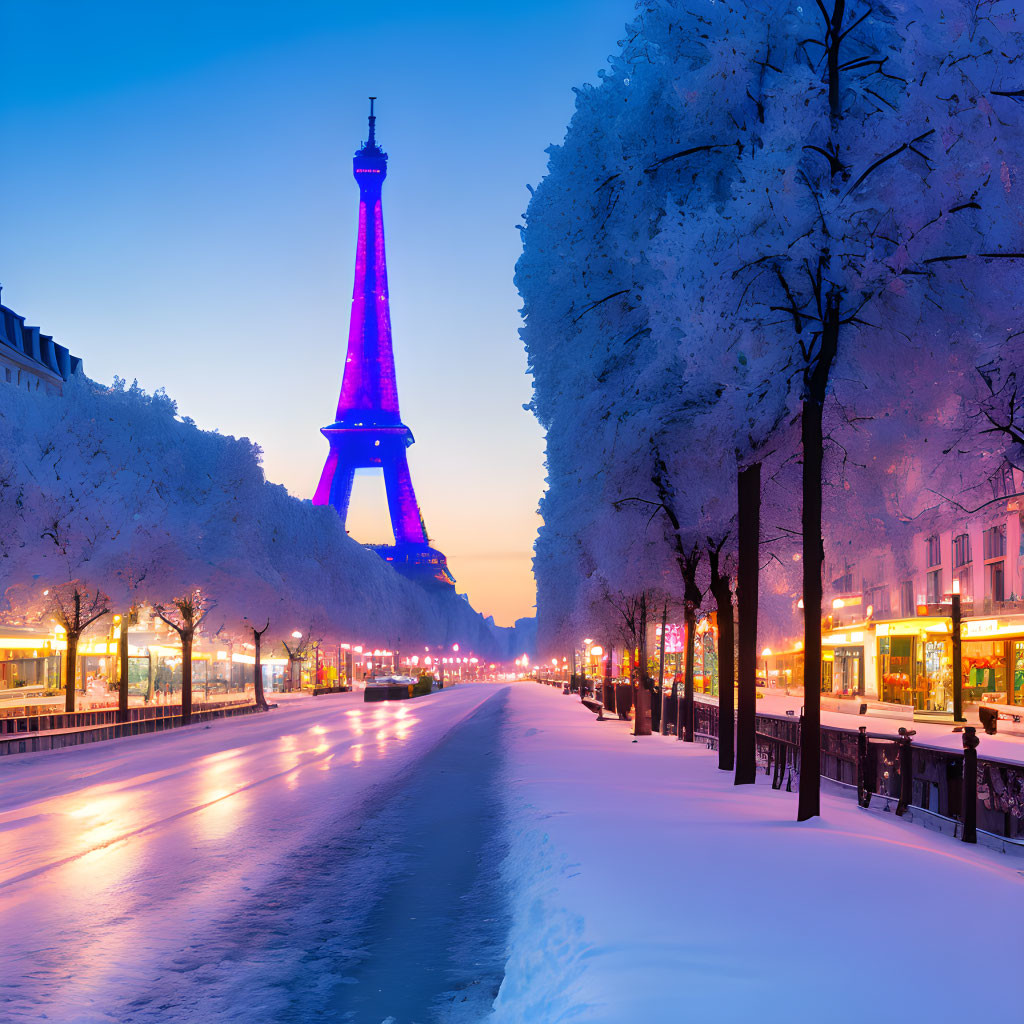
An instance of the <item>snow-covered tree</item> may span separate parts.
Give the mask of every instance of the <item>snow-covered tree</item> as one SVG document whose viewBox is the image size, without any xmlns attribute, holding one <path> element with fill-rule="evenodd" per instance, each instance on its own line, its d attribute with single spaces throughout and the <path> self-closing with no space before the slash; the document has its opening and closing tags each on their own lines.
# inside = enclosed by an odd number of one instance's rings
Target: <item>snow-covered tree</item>
<svg viewBox="0 0 1024 1024">
<path fill-rule="evenodd" d="M 832 1 L 793 9 L 787 43 L 776 56 L 758 144 L 744 153 L 724 217 L 733 221 L 732 276 L 743 285 L 742 319 L 776 333 L 780 381 L 794 374 L 799 389 L 803 475 L 802 513 L 805 626 L 805 710 L 799 818 L 817 815 L 822 541 L 822 481 L 828 400 L 844 391 L 837 381 L 872 382 L 880 344 L 892 345 L 896 322 L 906 351 L 918 344 L 915 333 L 939 321 L 948 332 L 967 333 L 972 297 L 954 267 L 965 261 L 984 264 L 1020 257 L 997 166 L 1014 160 L 1021 141 L 1018 123 L 996 117 L 990 102 L 1023 49 L 1006 4 Z M 879 387 L 907 387 L 905 381 L 878 381 Z"/>
<path fill-rule="evenodd" d="M 512 633 L 498 630 L 453 593 L 431 593 L 403 578 L 373 552 L 349 539 L 333 509 L 313 507 L 264 480 L 257 447 L 247 440 L 206 432 L 177 416 L 173 402 L 161 393 L 151 396 L 119 382 L 109 389 L 75 377 L 59 397 L 10 389 L 0 410 L 1 500 L 12 515 L 0 552 L 0 572 L 7 601 L 31 616 L 48 613 L 43 591 L 76 580 L 83 586 L 110 595 L 123 620 L 134 604 L 170 606 L 173 600 L 199 589 L 212 607 L 202 629 L 226 638 L 250 639 L 250 622 L 261 628 L 270 617 L 276 635 L 287 635 L 299 624 L 316 623 L 327 638 L 383 644 L 397 634 L 413 643 L 457 642 L 490 657 L 509 657 Z"/>
</svg>

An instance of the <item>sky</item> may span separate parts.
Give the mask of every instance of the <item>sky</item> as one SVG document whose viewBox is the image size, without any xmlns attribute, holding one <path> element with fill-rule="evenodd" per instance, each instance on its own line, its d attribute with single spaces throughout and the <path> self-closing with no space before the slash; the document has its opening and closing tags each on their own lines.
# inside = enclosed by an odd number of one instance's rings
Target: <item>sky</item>
<svg viewBox="0 0 1024 1024">
<path fill-rule="evenodd" d="M 401 412 L 417 438 L 408 458 L 431 541 L 446 553 L 460 592 L 503 625 L 534 611 L 531 559 L 544 480 L 542 431 L 522 405 L 530 399 L 513 273 L 521 245 L 516 225 L 546 166 L 545 148 L 561 140 L 574 106 L 573 86 L 595 81 L 632 14 L 632 0 L 545 0 L 352 3 L 340 0 L 0 0 L 0 141 L 0 279 L 5 303 L 83 358 L 88 376 L 108 384 L 115 374 L 151 390 L 163 387 L 200 427 L 251 438 L 263 447 L 266 476 L 302 499 L 312 496 L 328 449 L 318 429 L 332 421 L 342 374 L 351 296 L 358 194 L 350 158 L 366 136 L 367 95 L 377 95 L 378 139 L 391 158 L 383 203 Z M 380 474 L 356 481 L 349 531 L 361 541 L 389 540 Z"/>
</svg>

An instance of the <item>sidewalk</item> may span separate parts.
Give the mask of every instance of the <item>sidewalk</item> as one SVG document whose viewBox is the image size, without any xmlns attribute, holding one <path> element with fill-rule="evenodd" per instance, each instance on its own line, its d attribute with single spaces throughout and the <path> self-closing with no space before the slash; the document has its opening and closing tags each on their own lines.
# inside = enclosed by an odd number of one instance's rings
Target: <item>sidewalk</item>
<svg viewBox="0 0 1024 1024">
<path fill-rule="evenodd" d="M 590 1024 L 675 1024 L 680 1020 L 781 1022 L 808 1021 L 859 1024 L 883 1012 L 939 1024 L 983 1016 L 995 1020 L 1019 1019 L 1018 988 L 972 969 L 971 948 L 1012 948 L 1024 917 L 1024 884 L 1019 861 L 982 849 L 969 849 L 887 815 L 861 810 L 853 801 L 823 794 L 822 819 L 796 824 L 796 795 L 761 785 L 737 788 L 709 749 L 663 736 L 631 739 L 626 722 L 598 722 L 577 701 L 545 686 L 516 684 L 509 700 L 507 797 L 511 848 L 503 870 L 513 898 L 511 953 L 493 1024 L 585 1020 Z M 964 973 L 948 984 L 951 948 Z"/>
</svg>

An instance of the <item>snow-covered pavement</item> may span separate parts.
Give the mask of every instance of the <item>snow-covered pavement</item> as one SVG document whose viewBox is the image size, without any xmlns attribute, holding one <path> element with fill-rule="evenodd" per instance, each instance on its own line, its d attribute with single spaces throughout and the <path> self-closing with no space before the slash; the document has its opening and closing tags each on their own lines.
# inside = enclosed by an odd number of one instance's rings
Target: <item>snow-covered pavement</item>
<svg viewBox="0 0 1024 1024">
<path fill-rule="evenodd" d="M 1024 925 L 1024 861 L 963 845 L 886 815 L 863 811 L 851 800 L 824 795 L 822 819 L 801 825 L 794 821 L 796 796 L 763 785 L 736 788 L 708 749 L 657 736 L 632 742 L 626 722 L 599 722 L 575 700 L 548 686 L 514 687 L 506 726 L 511 847 L 505 881 L 513 896 L 512 949 L 493 1024 L 581 1021 L 587 1024 L 675 1024 L 681 1022 L 858 1022 L 890 1016 L 914 1021 L 1021 1020 L 1020 987 L 993 962 L 991 951 L 1017 948 Z"/>
<path fill-rule="evenodd" d="M 4 937 L 0 992 L 3 1021 L 114 1022 L 370 1020 L 364 1014 L 350 1017 L 343 987 L 359 980 L 358 952 L 360 930 L 409 856 L 402 843 L 409 826 L 417 773 L 484 705 L 502 699 L 503 687 L 465 686 L 409 702 L 364 706 L 360 694 L 340 694 L 287 702 L 269 714 L 53 753 L 6 758 L 0 773 L 0 928 Z M 492 713 L 473 729 L 478 745 L 464 752 L 477 777 L 497 743 L 497 718 Z M 486 804 L 486 794 L 459 792 L 459 798 Z M 395 794 L 403 794 L 404 804 L 389 812 Z M 483 846 L 485 835 L 465 841 Z M 440 927 L 434 941 L 447 940 Z"/>
</svg>

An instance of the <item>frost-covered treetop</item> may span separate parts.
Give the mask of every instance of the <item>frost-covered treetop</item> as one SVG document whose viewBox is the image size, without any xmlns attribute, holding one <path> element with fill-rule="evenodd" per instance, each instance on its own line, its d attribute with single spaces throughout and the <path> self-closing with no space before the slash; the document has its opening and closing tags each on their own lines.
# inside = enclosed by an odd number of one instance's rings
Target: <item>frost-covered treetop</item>
<svg viewBox="0 0 1024 1024">
<path fill-rule="evenodd" d="M 174 403 L 161 392 L 150 395 L 119 380 L 109 389 L 76 377 L 59 397 L 7 388 L 0 414 L 0 513 L 5 525 L 0 542 L 0 591 L 19 604 L 46 611 L 43 590 L 77 580 L 110 596 L 112 610 L 123 610 L 136 603 L 169 606 L 184 595 L 199 594 L 205 610 L 203 630 L 243 636 L 250 622 L 262 627 L 269 617 L 276 638 L 298 628 L 329 640 L 354 640 L 389 646 L 459 642 L 465 649 L 505 657 L 507 637 L 453 594 L 431 594 L 400 576 L 374 553 L 347 537 L 336 511 L 294 498 L 264 478 L 257 444 L 205 430 L 177 417 Z"/>
</svg>

